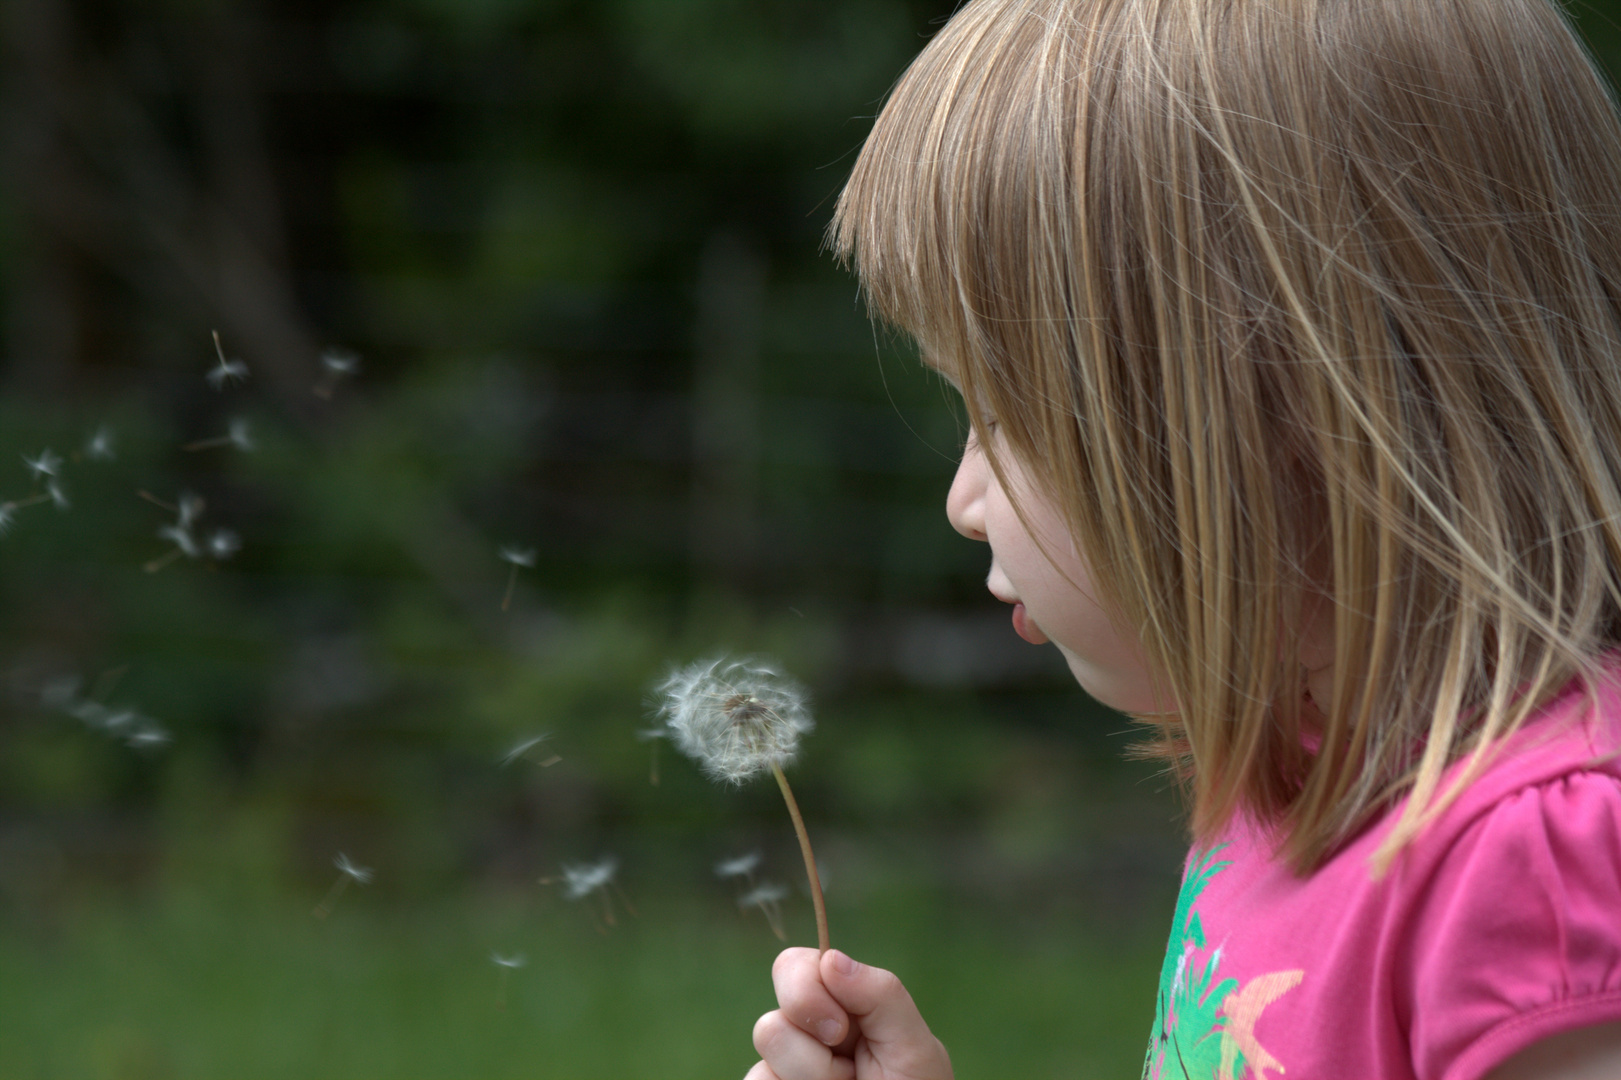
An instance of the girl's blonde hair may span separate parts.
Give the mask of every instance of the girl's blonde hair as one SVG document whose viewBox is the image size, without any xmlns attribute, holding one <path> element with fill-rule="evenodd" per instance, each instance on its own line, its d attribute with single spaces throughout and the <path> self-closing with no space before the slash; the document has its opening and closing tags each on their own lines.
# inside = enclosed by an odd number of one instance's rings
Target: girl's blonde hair
<svg viewBox="0 0 1621 1080">
<path fill-rule="evenodd" d="M 999 439 L 1056 500 L 1123 625 L 1136 627 L 1177 713 L 1155 719 L 1158 752 L 1176 761 L 1190 784 L 1194 835 L 1206 839 L 1239 812 L 1282 827 L 1288 856 L 1303 872 L 1400 795 L 1412 795 L 1380 855 L 1381 866 L 1452 798 L 1442 770 L 1462 758 L 1473 776 L 1488 750 L 1578 675 L 1594 685 L 1621 629 L 1621 129 L 1603 82 L 1558 10 L 1544 0 L 975 0 L 931 41 L 894 88 L 842 194 L 830 232 L 836 250 L 857 267 L 873 310 L 906 330 L 959 385 L 976 430 L 996 420 Z M 1297 641 L 1317 604 L 1332 614 L 1333 693 L 1309 721 Z"/>
</svg>

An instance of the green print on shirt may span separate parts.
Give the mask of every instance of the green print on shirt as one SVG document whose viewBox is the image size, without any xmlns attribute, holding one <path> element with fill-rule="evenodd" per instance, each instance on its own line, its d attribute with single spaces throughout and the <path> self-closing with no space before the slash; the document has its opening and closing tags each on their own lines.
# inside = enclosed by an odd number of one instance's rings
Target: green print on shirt
<svg viewBox="0 0 1621 1080">
<path fill-rule="evenodd" d="M 1255 1038 L 1255 1025 L 1266 1007 L 1300 983 L 1304 973 L 1299 970 L 1272 972 L 1252 979 L 1240 990 L 1234 977 L 1216 981 L 1222 956 L 1220 946 L 1210 952 L 1201 919 L 1194 905 L 1211 880 L 1231 863 L 1216 860 L 1225 843 L 1199 856 L 1184 878 L 1173 919 L 1172 931 L 1161 973 L 1155 1022 L 1142 1076 L 1148 1080 L 1242 1080 L 1253 1072 L 1254 1080 L 1264 1080 L 1268 1070 L 1283 1071 L 1283 1066 Z"/>
</svg>

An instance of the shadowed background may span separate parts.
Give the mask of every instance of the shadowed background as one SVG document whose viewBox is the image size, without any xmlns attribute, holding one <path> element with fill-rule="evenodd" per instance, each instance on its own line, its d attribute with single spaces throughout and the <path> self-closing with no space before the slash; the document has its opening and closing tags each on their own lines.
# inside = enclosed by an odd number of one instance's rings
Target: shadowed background
<svg viewBox="0 0 1621 1080">
<path fill-rule="evenodd" d="M 11 0 L 5 5 L 0 190 L 0 520 L 0 963 L 0 1074 L 23 1077 L 741 1076 L 780 941 L 715 863 L 759 850 L 758 878 L 788 886 L 781 914 L 793 942 L 815 940 L 794 839 L 773 784 L 720 789 L 642 732 L 649 690 L 672 664 L 726 651 L 774 656 L 810 686 L 819 724 L 792 773 L 826 876 L 833 943 L 902 975 L 964 1075 L 1120 1077 L 1138 1070 L 1182 851 L 1175 796 L 1151 768 L 1121 761 L 1131 725 L 1084 698 L 1053 651 L 1024 645 L 983 587 L 987 550 L 952 533 L 942 511 L 962 428 L 946 388 L 865 319 L 853 280 L 819 249 L 832 202 L 887 87 L 953 5 L 943 0 L 259 0 Z M 563 870 L 617 857 L 614 885 L 571 900 Z M 1578 13 L 1603 60 L 1618 54 L 1608 3 Z M 373 873 L 328 901 L 339 852 Z M 211 331 L 248 377 L 220 371 Z M 204 500 L 176 534 L 185 495 Z"/>
</svg>

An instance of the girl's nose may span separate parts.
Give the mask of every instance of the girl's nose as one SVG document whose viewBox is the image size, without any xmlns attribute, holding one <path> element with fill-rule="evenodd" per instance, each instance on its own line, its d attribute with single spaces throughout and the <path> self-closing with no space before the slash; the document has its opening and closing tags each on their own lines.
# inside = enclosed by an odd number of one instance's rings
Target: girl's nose
<svg viewBox="0 0 1621 1080">
<path fill-rule="evenodd" d="M 984 528 L 984 502 L 987 468 L 983 455 L 972 441 L 964 451 L 946 501 L 946 510 L 949 521 L 958 532 L 971 539 L 985 541 L 987 537 Z"/>
</svg>

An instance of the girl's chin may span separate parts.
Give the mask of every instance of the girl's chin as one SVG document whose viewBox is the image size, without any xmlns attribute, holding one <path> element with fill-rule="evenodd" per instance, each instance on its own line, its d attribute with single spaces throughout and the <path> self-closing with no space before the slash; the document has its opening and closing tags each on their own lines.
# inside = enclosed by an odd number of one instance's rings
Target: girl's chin
<svg viewBox="0 0 1621 1080">
<path fill-rule="evenodd" d="M 1177 709 L 1156 696 L 1152 688 L 1135 679 L 1096 667 L 1058 643 L 1057 648 L 1064 657 L 1072 675 L 1080 687 L 1095 700 L 1106 707 L 1136 718 L 1162 720 L 1176 715 Z"/>
<path fill-rule="evenodd" d="M 1012 623 L 1016 633 L 1023 639 L 1032 644 L 1039 645 L 1046 644 L 1049 640 L 1029 615 L 1023 603 L 1018 602 L 1014 604 L 1012 615 Z"/>
</svg>

